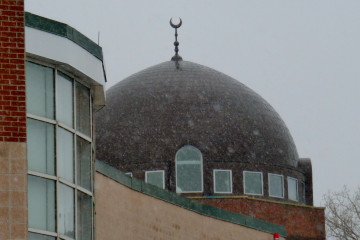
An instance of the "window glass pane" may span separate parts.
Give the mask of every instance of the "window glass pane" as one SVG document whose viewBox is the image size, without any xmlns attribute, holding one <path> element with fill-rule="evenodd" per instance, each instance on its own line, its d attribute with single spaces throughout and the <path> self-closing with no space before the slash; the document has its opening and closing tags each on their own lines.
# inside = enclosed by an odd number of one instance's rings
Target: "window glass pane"
<svg viewBox="0 0 360 240">
<path fill-rule="evenodd" d="M 92 177 L 91 170 L 91 143 L 85 140 L 80 137 L 77 137 L 77 162 L 76 160 L 77 166 L 77 184 L 89 190 L 91 190 L 91 175 Z"/>
<path fill-rule="evenodd" d="M 202 182 L 201 169 L 201 165 L 199 164 L 184 164 L 182 165 L 178 165 L 177 168 L 177 191 L 180 192 L 201 192 L 202 190 Z"/>
<path fill-rule="evenodd" d="M 176 156 L 176 160 L 177 162 L 186 161 L 192 161 L 201 162 L 202 157 L 201 153 L 197 148 L 190 146 L 184 146 L 177 152 Z"/>
<path fill-rule="evenodd" d="M 73 127 L 73 81 L 68 77 L 63 74 L 59 73 L 57 76 L 56 86 L 57 98 L 56 107 L 57 115 L 57 120 L 62 123 L 66 124 L 68 126 Z"/>
<path fill-rule="evenodd" d="M 305 187 L 305 183 L 303 182 L 301 183 L 302 189 L 302 203 L 306 203 L 306 196 Z"/>
<path fill-rule="evenodd" d="M 82 240 L 91 240 L 92 234 L 92 203 L 91 196 L 90 196 L 79 191 L 77 193 L 77 215 L 78 213 L 77 220 L 77 226 L 78 238 Z"/>
<path fill-rule="evenodd" d="M 148 171 L 150 172 L 146 172 L 146 182 L 152 184 L 161 188 L 164 188 L 164 172 L 162 171 Z"/>
<path fill-rule="evenodd" d="M 53 180 L 49 180 L 42 178 L 28 175 L 28 220 L 30 228 L 55 232 L 55 227 L 56 223 L 55 216 L 55 183 Z"/>
<path fill-rule="evenodd" d="M 74 230 L 74 211 L 75 213 L 74 206 L 74 190 L 71 188 L 63 184 L 59 183 L 58 194 L 59 203 L 58 204 L 58 212 L 59 230 L 58 228 L 59 233 L 67 236 L 73 238 L 75 237 Z"/>
<path fill-rule="evenodd" d="M 35 171 L 52 175 L 56 174 L 55 173 L 55 141 L 54 134 L 55 130 L 54 125 L 39 121 L 27 118 L 27 148 L 28 166 L 29 170 Z"/>
<path fill-rule="evenodd" d="M 29 232 L 28 239 L 31 240 L 54 240 L 57 238 L 53 237 L 40 234 L 36 234 L 36 233 Z"/>
<path fill-rule="evenodd" d="M 245 194 L 252 194 L 261 195 L 263 194 L 262 187 L 262 173 L 256 172 L 244 172 L 244 184 Z"/>
<path fill-rule="evenodd" d="M 76 85 L 76 126 L 77 130 L 87 135 L 88 136 L 90 136 L 91 127 L 90 122 L 90 92 L 88 88 L 77 82 Z"/>
<path fill-rule="evenodd" d="M 202 155 L 200 151 L 196 148 L 192 146 L 184 146 L 177 152 L 176 157 L 176 192 L 202 192 L 203 190 L 202 165 Z"/>
<path fill-rule="evenodd" d="M 36 64 L 30 62 L 26 62 L 26 92 L 27 112 L 36 115 L 48 118 L 54 119 L 54 76 L 53 69 Z"/>
<path fill-rule="evenodd" d="M 292 178 L 288 177 L 288 198 L 291 200 L 297 201 L 298 199 L 298 194 L 297 179 Z"/>
<path fill-rule="evenodd" d="M 231 170 L 215 170 L 214 172 L 214 176 L 215 190 L 214 188 L 215 193 L 231 193 L 232 191 L 232 187 Z"/>
<path fill-rule="evenodd" d="M 284 197 L 283 188 L 283 176 L 279 175 L 271 174 L 269 174 L 269 195 L 275 197 Z"/>
<path fill-rule="evenodd" d="M 74 146 L 73 135 L 72 133 L 59 127 L 58 130 L 58 151 L 57 155 L 58 163 L 58 174 L 59 176 L 64 178 L 69 181 L 74 182 L 74 157 L 73 150 Z"/>
</svg>

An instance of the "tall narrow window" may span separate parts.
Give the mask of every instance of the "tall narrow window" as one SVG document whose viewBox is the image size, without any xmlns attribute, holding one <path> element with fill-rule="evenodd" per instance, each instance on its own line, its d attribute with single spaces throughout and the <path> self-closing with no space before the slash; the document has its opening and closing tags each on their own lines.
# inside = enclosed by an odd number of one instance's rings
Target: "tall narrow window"
<svg viewBox="0 0 360 240">
<path fill-rule="evenodd" d="M 67 76 L 59 72 L 57 75 L 56 84 L 56 93 L 57 97 L 56 102 L 56 112 L 57 120 L 64 124 L 65 124 L 70 127 L 73 127 L 74 118 L 73 120 L 74 113 L 73 88 L 73 80 Z"/>
<path fill-rule="evenodd" d="M 81 84 L 77 82 L 76 83 L 76 125 L 78 130 L 82 133 L 88 136 L 91 136 L 90 105 L 90 90 Z"/>
<path fill-rule="evenodd" d="M 178 150 L 176 154 L 176 192 L 180 193 L 193 192 L 203 192 L 203 177 L 202 156 L 201 151 L 191 145 L 187 145 Z"/>
<path fill-rule="evenodd" d="M 301 182 L 301 188 L 302 186 L 301 193 L 302 191 L 301 199 L 302 203 L 306 204 L 306 195 L 305 186 L 305 182 Z"/>
<path fill-rule="evenodd" d="M 268 176 L 269 192 L 269 196 L 274 197 L 284 198 L 284 184 L 283 177 L 282 175 L 274 174 L 269 173 Z"/>
<path fill-rule="evenodd" d="M 62 73 L 56 69 L 29 62 L 26 64 L 27 106 L 27 132 L 28 186 L 28 212 L 29 240 L 52 240 L 57 239 L 92 240 L 93 219 L 93 193 L 92 183 L 93 173 L 91 126 L 91 96 L 89 88 L 70 77 Z"/>
<path fill-rule="evenodd" d="M 288 177 L 287 176 L 288 186 L 288 197 L 289 199 L 294 201 L 298 201 L 298 180 L 296 178 Z"/>
<path fill-rule="evenodd" d="M 215 169 L 217 170 L 213 170 L 214 182 L 214 193 L 232 193 L 232 171 L 230 170 L 221 170 Z"/>
<path fill-rule="evenodd" d="M 245 194 L 259 195 L 263 195 L 263 180 L 262 173 L 260 172 L 255 172 L 245 171 L 243 172 L 244 190 Z"/>
<path fill-rule="evenodd" d="M 155 171 L 146 171 L 145 174 L 145 182 L 146 182 L 164 189 L 165 188 L 164 175 L 164 171 L 162 170 L 159 170 Z"/>
<path fill-rule="evenodd" d="M 54 104 L 55 100 L 54 89 L 54 71 L 53 69 L 29 62 L 26 62 L 26 90 L 27 108 L 27 112 L 41 117 L 45 117 L 50 119 L 54 119 Z"/>
</svg>

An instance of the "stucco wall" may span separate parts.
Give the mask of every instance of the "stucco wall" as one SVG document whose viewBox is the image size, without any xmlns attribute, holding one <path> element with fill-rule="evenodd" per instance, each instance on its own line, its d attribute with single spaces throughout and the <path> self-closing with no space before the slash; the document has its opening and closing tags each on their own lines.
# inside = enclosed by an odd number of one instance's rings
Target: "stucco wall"
<svg viewBox="0 0 360 240">
<path fill-rule="evenodd" d="M 162 239 L 166 240 L 179 239 L 217 239 L 225 240 L 229 239 L 273 240 L 272 234 L 263 232 L 239 225 L 205 216 L 191 211 L 164 201 L 133 190 L 97 172 L 95 176 L 95 196 L 96 200 L 95 207 L 96 214 L 95 219 L 95 232 L 97 240 L 105 240 L 132 239 L 136 240 L 147 239 Z"/>
</svg>

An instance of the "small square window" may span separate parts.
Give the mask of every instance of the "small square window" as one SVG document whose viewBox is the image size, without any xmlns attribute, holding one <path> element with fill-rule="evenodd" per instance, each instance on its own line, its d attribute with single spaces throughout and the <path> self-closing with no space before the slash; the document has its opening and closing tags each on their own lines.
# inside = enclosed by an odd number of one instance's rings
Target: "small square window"
<svg viewBox="0 0 360 240">
<path fill-rule="evenodd" d="M 298 180 L 294 178 L 290 177 L 287 177 L 288 185 L 288 197 L 289 199 L 294 201 L 298 201 Z"/>
<path fill-rule="evenodd" d="M 162 170 L 159 170 L 155 171 L 146 171 L 145 174 L 145 182 L 146 182 L 164 189 L 165 188 L 164 177 L 164 171 Z"/>
<path fill-rule="evenodd" d="M 243 172 L 244 178 L 244 190 L 245 194 L 259 195 L 263 195 L 263 177 L 261 172 L 255 172 L 245 171 Z"/>
<path fill-rule="evenodd" d="M 269 196 L 274 197 L 284 198 L 284 183 L 283 176 L 281 175 L 268 173 L 269 189 Z"/>
<path fill-rule="evenodd" d="M 214 182 L 214 193 L 232 193 L 232 171 L 230 170 L 213 170 Z"/>
</svg>

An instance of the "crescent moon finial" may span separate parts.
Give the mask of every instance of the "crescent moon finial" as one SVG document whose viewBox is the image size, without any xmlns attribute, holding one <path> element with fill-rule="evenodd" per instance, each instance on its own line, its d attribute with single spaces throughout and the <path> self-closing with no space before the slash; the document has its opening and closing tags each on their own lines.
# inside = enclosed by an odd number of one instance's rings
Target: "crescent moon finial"
<svg viewBox="0 0 360 240">
<path fill-rule="evenodd" d="M 178 34 L 177 33 L 177 29 L 181 27 L 182 23 L 182 19 L 180 18 L 179 17 L 180 21 L 178 24 L 174 24 L 172 21 L 172 17 L 170 20 L 170 24 L 175 30 L 175 40 L 174 44 L 175 48 L 175 54 L 172 58 L 173 61 L 181 61 L 182 59 L 180 55 L 178 55 L 178 54 L 179 48 L 178 50 L 179 43 L 177 39 Z"/>
<path fill-rule="evenodd" d="M 176 29 L 181 27 L 182 23 L 182 19 L 180 18 L 179 17 L 180 21 L 178 24 L 174 24 L 172 21 L 172 17 L 170 20 L 170 25 L 174 28 Z"/>
</svg>

